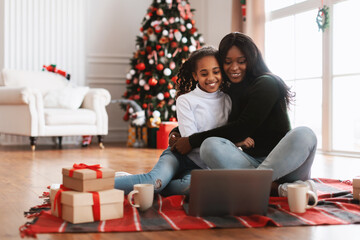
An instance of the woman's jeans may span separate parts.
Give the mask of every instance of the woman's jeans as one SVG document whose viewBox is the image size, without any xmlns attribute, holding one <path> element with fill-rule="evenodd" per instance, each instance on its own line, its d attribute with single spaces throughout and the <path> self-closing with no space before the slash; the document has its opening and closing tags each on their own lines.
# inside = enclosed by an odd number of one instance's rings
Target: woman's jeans
<svg viewBox="0 0 360 240">
<path fill-rule="evenodd" d="M 201 158 L 207 165 L 211 169 L 273 169 L 273 181 L 278 181 L 279 183 L 288 182 L 292 182 L 298 180 L 306 180 L 310 178 L 311 167 L 313 162 L 316 150 L 317 140 L 315 135 L 311 129 L 306 127 L 297 127 L 287 133 L 267 157 L 256 158 L 252 157 L 239 149 L 231 142 L 227 139 L 216 137 L 207 138 L 202 144 L 200 148 L 200 154 Z"/>
<path fill-rule="evenodd" d="M 185 155 L 181 155 L 177 153 L 172 152 L 170 147 L 163 152 L 158 161 L 151 171 L 149 173 L 133 175 L 123 176 L 115 178 L 115 188 L 119 189 L 124 190 L 126 195 L 133 190 L 133 185 L 138 184 L 153 184 L 155 189 L 155 193 L 160 193 L 165 196 L 174 195 L 183 195 L 189 193 L 190 184 L 191 170 L 199 168 L 194 162 Z"/>
</svg>

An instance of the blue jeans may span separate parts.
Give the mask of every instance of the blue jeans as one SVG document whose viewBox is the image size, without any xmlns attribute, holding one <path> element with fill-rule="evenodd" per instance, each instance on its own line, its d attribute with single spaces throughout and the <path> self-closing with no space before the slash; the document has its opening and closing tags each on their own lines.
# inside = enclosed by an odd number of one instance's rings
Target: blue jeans
<svg viewBox="0 0 360 240">
<path fill-rule="evenodd" d="M 127 176 L 123 176 L 115 178 L 115 188 L 118 189 L 124 190 L 126 195 L 133 190 L 133 186 L 136 184 L 153 184 L 154 186 L 155 193 L 160 193 L 165 196 L 174 195 L 181 195 L 189 193 L 191 174 L 191 170 L 199 168 L 194 162 L 185 155 L 181 155 L 177 153 L 172 152 L 169 147 L 162 153 L 158 161 L 151 171 L 147 173 L 143 174 L 131 175 Z"/>
<path fill-rule="evenodd" d="M 200 156 L 210 169 L 273 169 L 273 181 L 278 181 L 279 183 L 288 182 L 292 182 L 298 180 L 306 180 L 310 178 L 311 168 L 314 158 L 316 150 L 317 140 L 315 135 L 311 129 L 306 127 L 298 127 L 288 132 L 272 151 L 268 156 L 257 158 L 252 157 L 239 149 L 231 142 L 227 139 L 216 137 L 207 138 L 202 144 L 200 148 Z"/>
</svg>

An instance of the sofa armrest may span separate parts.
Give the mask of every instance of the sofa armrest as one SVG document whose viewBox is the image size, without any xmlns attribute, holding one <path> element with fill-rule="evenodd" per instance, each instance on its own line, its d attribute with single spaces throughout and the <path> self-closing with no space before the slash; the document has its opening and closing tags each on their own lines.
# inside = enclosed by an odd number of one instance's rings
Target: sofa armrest
<svg viewBox="0 0 360 240">
<path fill-rule="evenodd" d="M 85 96 L 83 101 L 82 106 L 84 108 L 91 109 L 95 111 L 98 110 L 98 107 L 103 107 L 107 106 L 110 102 L 111 98 L 109 91 L 105 89 L 101 88 L 91 88 Z"/>
<path fill-rule="evenodd" d="M 0 105 L 28 105 L 33 97 L 34 97 L 34 93 L 33 92 L 30 88 L 22 87 L 0 87 Z"/>
<path fill-rule="evenodd" d="M 109 91 L 105 89 L 101 88 L 91 88 L 86 95 L 83 102 L 82 107 L 85 108 L 90 109 L 94 111 L 96 115 L 96 119 L 97 133 L 99 135 L 107 135 L 108 133 L 108 117 L 106 109 L 106 106 L 110 103 L 111 97 Z"/>
<path fill-rule="evenodd" d="M 1 126 L 7 130 L 3 132 L 6 132 L 22 135 L 37 136 L 44 130 L 44 121 L 43 101 L 41 92 L 37 89 L 26 87 L 0 87 L 0 115 L 5 123 L 12 123 L 16 122 L 25 125 L 22 127 L 16 127 L 10 131 L 7 126 Z M 14 113 L 14 110 L 8 110 L 10 109 L 16 109 L 21 112 Z"/>
</svg>

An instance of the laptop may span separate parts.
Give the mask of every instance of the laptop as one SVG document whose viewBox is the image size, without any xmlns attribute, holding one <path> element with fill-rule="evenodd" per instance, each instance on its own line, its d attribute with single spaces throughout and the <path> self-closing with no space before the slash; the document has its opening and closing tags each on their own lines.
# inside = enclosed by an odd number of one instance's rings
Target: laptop
<svg viewBox="0 0 360 240">
<path fill-rule="evenodd" d="M 269 199 L 271 187 L 273 170 L 223 170 L 218 169 L 214 170 L 193 170 L 191 173 L 191 178 L 189 206 L 188 213 L 192 216 L 222 216 L 227 215 L 242 216 L 246 216 L 254 214 L 263 215 L 267 214 Z"/>
</svg>

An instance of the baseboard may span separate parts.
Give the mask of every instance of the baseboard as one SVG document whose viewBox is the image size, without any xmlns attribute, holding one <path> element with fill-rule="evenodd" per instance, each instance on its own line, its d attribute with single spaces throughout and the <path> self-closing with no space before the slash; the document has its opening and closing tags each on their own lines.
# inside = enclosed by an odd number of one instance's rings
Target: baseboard
<svg viewBox="0 0 360 240">
<path fill-rule="evenodd" d="M 29 137 L 14 135 L 4 134 L 0 134 L 0 145 L 30 145 L 30 142 Z M 126 142 L 127 140 L 127 128 L 126 130 L 122 129 L 114 129 L 116 130 L 109 131 L 108 135 L 104 136 L 103 140 L 105 143 L 108 142 Z M 67 144 L 81 144 L 82 140 L 82 136 L 67 136 L 62 138 L 62 144 L 66 145 Z M 46 145 L 54 145 L 55 141 L 57 141 L 57 137 L 39 137 L 37 140 L 37 144 Z M 93 141 L 97 141 L 97 140 L 96 136 Z"/>
<path fill-rule="evenodd" d="M 24 136 L 1 134 L 0 137 L 0 145 L 30 145 L 30 142 L 29 137 Z M 67 136 L 62 138 L 62 144 L 80 144 L 82 140 L 81 136 Z M 55 137 L 38 137 L 36 143 L 36 144 L 47 145 L 54 145 L 54 144 L 57 140 L 57 138 Z"/>
</svg>

